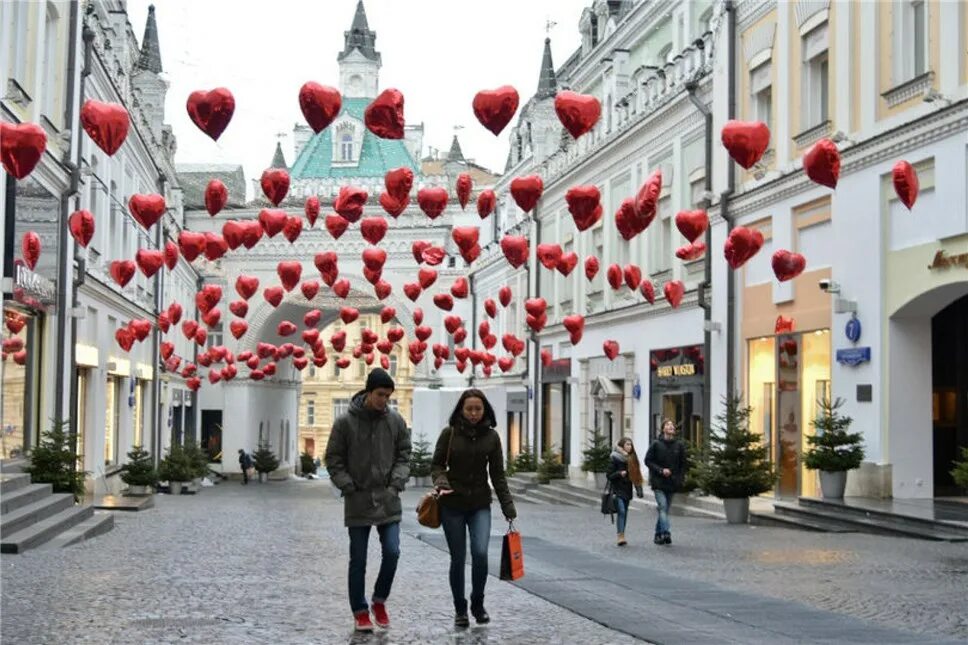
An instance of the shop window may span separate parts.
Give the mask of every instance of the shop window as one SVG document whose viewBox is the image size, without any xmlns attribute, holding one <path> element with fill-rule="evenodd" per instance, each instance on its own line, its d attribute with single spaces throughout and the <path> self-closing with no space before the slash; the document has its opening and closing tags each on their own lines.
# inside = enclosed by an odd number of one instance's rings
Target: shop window
<svg viewBox="0 0 968 645">
<path fill-rule="evenodd" d="M 748 363 L 748 403 L 752 410 L 749 421 L 749 430 L 761 437 L 771 456 L 773 452 L 773 421 L 775 414 L 774 394 L 776 375 L 776 361 L 775 356 L 776 338 L 771 336 L 748 341 L 749 358 Z"/>
<path fill-rule="evenodd" d="M 31 354 L 36 350 L 31 329 L 34 323 L 33 317 L 9 308 L 3 310 L 4 329 L 8 334 L 3 338 L 5 359 L 2 371 L 2 433 L 0 433 L 0 457 L 5 458 L 19 457 L 23 454 L 28 433 L 26 429 L 29 422 L 31 401 L 35 390 L 28 367 L 32 358 Z M 11 324 L 19 328 L 15 334 L 10 328 Z"/>
<path fill-rule="evenodd" d="M 137 379 L 132 381 L 134 385 L 134 390 L 135 404 L 133 414 L 133 436 L 132 445 L 143 446 L 143 417 L 145 409 L 144 405 L 146 390 L 146 381 L 141 379 Z"/>
<path fill-rule="evenodd" d="M 85 442 L 87 431 L 87 405 L 89 374 L 89 370 L 85 369 L 79 369 L 77 379 L 77 398 L 76 421 L 75 454 L 81 458 L 78 462 L 79 468 L 83 469 L 85 462 L 83 458 L 86 453 Z"/>
<path fill-rule="evenodd" d="M 104 465 L 109 465 L 117 463 L 119 436 L 121 400 L 121 379 L 113 375 L 109 375 L 106 382 L 106 405 L 105 428 L 103 457 Z"/>
</svg>

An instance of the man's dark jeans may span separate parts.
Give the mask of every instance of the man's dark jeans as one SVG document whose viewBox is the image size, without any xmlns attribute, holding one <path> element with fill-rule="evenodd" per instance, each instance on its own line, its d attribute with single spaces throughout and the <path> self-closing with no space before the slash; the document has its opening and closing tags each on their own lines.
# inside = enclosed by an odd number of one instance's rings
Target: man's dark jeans
<svg viewBox="0 0 968 645">
<path fill-rule="evenodd" d="M 368 610 L 369 606 L 365 596 L 365 580 L 368 542 L 371 526 L 349 527 L 350 547 L 348 582 L 349 597 L 351 608 L 354 614 Z M 400 522 L 393 522 L 376 527 L 382 545 L 382 559 L 372 598 L 373 603 L 382 603 L 388 598 L 396 570 L 400 552 Z"/>
<path fill-rule="evenodd" d="M 441 522 L 450 553 L 450 568 L 449 579 L 456 612 L 462 614 L 467 613 L 467 601 L 464 595 L 465 583 L 465 568 L 467 545 L 467 534 L 470 534 L 472 568 L 471 606 L 482 606 L 488 571 L 488 546 L 491 524 L 491 512 L 489 507 L 471 511 L 462 511 L 451 509 L 441 505 Z"/>
</svg>

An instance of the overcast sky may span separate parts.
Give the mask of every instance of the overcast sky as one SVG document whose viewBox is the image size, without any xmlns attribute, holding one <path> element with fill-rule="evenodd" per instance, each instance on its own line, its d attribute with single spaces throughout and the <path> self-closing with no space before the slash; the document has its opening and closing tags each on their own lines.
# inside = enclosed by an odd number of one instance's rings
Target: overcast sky
<svg viewBox="0 0 968 645">
<path fill-rule="evenodd" d="M 287 134 L 281 139 L 288 164 L 293 164 L 292 127 L 304 121 L 296 99 L 301 85 L 308 80 L 339 87 L 337 57 L 355 12 L 356 0 L 277 0 L 255 3 L 232 0 L 155 0 L 163 69 L 170 83 L 165 120 L 172 125 L 178 142 L 177 163 L 243 163 L 247 180 L 258 176 L 270 163 L 278 132 Z M 424 155 L 429 145 L 448 150 L 455 126 L 464 126 L 458 133 L 465 156 L 497 172 L 503 170 L 507 152 L 507 129 L 497 138 L 479 124 L 473 114 L 471 104 L 475 92 L 509 83 L 519 91 L 522 106 L 536 90 L 547 20 L 558 23 L 550 31 L 554 64 L 558 68 L 580 44 L 578 25 L 582 9 L 592 0 L 364 0 L 369 26 L 377 33 L 376 48 L 382 55 L 380 88 L 396 87 L 404 93 L 406 123 L 424 123 Z M 198 130 L 186 115 L 185 102 L 191 91 L 227 86 L 237 99 L 234 118 L 217 143 Z M 128 0 L 129 20 L 141 40 L 150 0 Z"/>
</svg>

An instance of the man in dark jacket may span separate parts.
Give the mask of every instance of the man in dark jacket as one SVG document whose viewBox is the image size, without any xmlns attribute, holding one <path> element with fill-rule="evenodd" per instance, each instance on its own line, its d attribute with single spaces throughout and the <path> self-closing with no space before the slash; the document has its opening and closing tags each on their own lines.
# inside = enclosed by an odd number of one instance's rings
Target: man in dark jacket
<svg viewBox="0 0 968 645">
<path fill-rule="evenodd" d="M 238 450 L 239 456 L 238 458 L 243 478 L 242 484 L 245 485 L 248 483 L 248 471 L 253 465 L 252 457 L 241 448 Z"/>
<path fill-rule="evenodd" d="M 368 375 L 365 390 L 353 396 L 348 413 L 336 419 L 326 448 L 325 461 L 332 482 L 341 492 L 344 499 L 344 521 L 349 530 L 350 544 L 349 575 L 349 598 L 358 631 L 373 631 L 365 592 L 365 577 L 368 541 L 371 526 L 376 526 L 382 545 L 382 561 L 372 597 L 374 619 L 377 625 L 388 628 L 389 622 L 385 602 L 390 592 L 399 556 L 400 521 L 402 514 L 400 495 L 408 481 L 411 440 L 404 420 L 387 406 L 394 389 L 394 382 L 384 370 L 377 368 Z"/>
<path fill-rule="evenodd" d="M 682 442 L 675 438 L 676 427 L 672 419 L 664 418 L 661 437 L 653 442 L 645 457 L 645 464 L 649 470 L 649 483 L 655 494 L 658 514 L 655 530 L 654 544 L 671 544 L 670 526 L 668 512 L 675 492 L 680 489 L 685 477 L 687 466 L 686 452 Z"/>
</svg>

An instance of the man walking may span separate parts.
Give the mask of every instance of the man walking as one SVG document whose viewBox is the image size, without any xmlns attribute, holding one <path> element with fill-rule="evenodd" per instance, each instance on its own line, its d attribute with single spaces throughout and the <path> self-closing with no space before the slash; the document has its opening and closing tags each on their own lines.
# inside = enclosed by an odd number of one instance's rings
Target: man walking
<svg viewBox="0 0 968 645">
<path fill-rule="evenodd" d="M 373 626 L 365 594 L 365 578 L 368 542 L 371 527 L 376 526 L 382 546 L 381 564 L 371 600 L 374 618 L 377 626 L 389 628 L 389 618 L 385 606 L 396 570 L 400 548 L 401 494 L 408 480 L 411 443 L 409 432 L 401 416 L 387 407 L 395 386 L 393 380 L 384 370 L 376 368 L 367 377 L 365 390 L 353 396 L 348 412 L 335 420 L 326 450 L 325 461 L 332 482 L 341 492 L 344 499 L 344 522 L 349 531 L 350 547 L 348 582 L 349 599 L 357 631 L 373 631 Z"/>
<path fill-rule="evenodd" d="M 669 517 L 669 509 L 675 492 L 680 489 L 685 477 L 687 466 L 686 452 L 683 443 L 675 438 L 676 426 L 670 418 L 664 418 L 662 425 L 662 433 L 659 439 L 655 440 L 649 448 L 644 460 L 649 472 L 649 483 L 655 495 L 658 514 L 655 530 L 654 544 L 672 544 Z"/>
<path fill-rule="evenodd" d="M 241 484 L 248 485 L 249 471 L 253 466 L 252 457 L 241 448 L 238 450 L 239 455 L 238 459 L 242 473 L 243 480 Z"/>
</svg>

